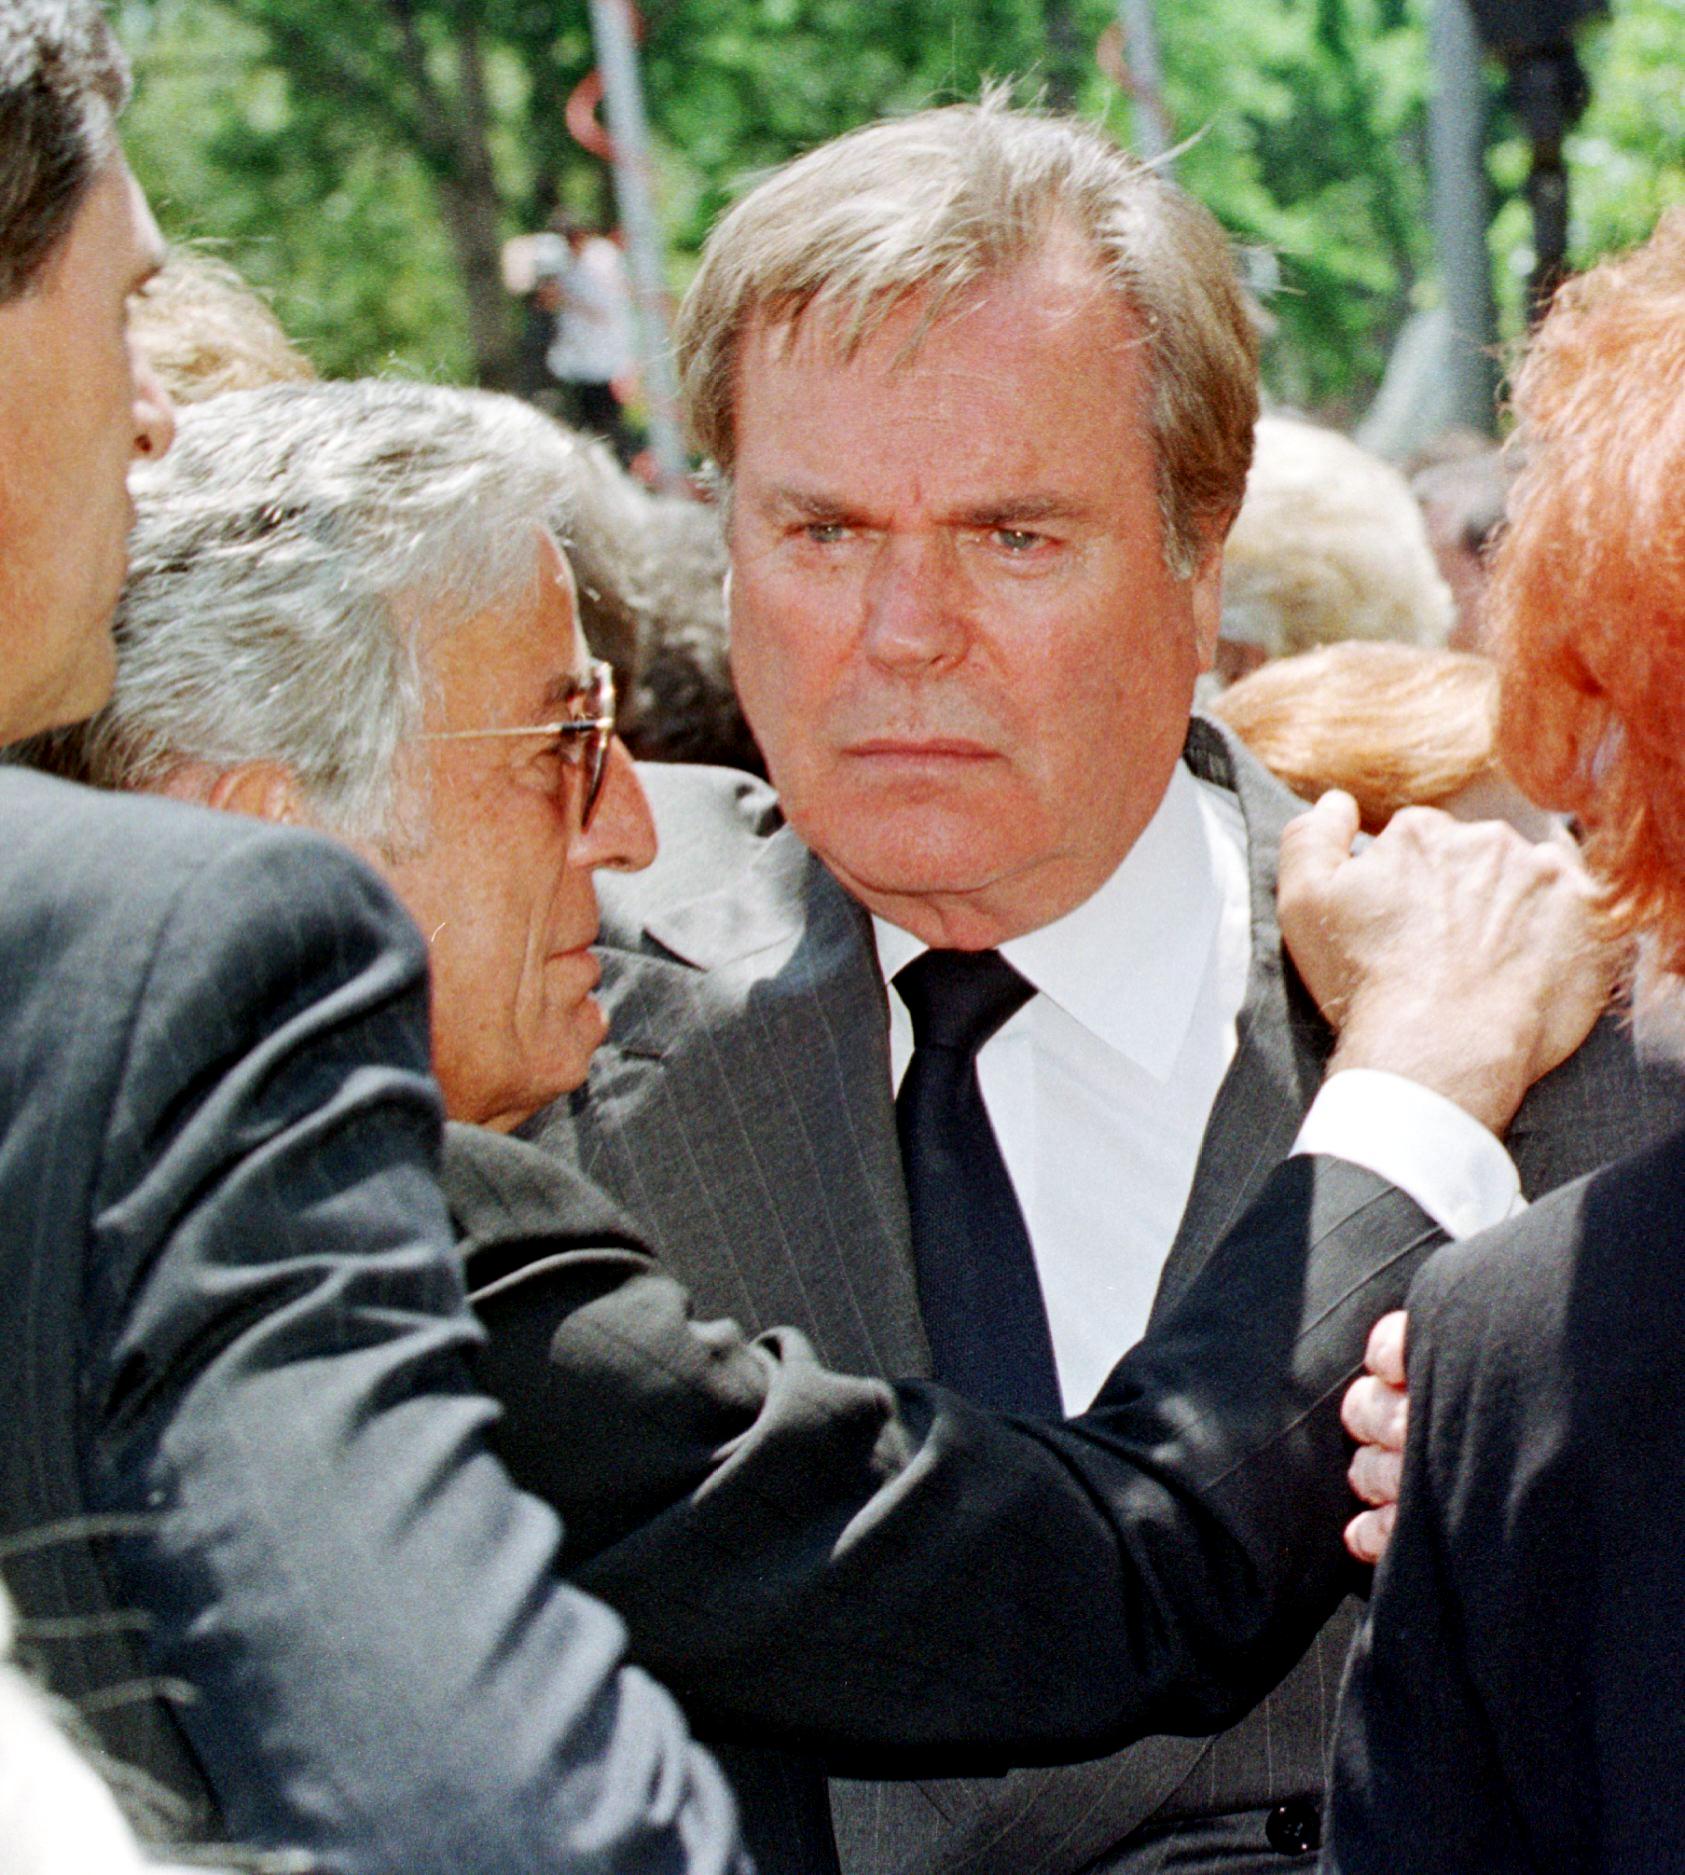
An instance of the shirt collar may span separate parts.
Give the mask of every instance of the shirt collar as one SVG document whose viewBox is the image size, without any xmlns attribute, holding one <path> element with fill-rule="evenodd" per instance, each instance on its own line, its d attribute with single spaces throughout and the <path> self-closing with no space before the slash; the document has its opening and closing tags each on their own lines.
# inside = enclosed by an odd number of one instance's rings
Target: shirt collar
<svg viewBox="0 0 1685 1875">
<path fill-rule="evenodd" d="M 1001 953 L 1043 994 L 1104 1043 L 1162 1082 L 1174 1069 L 1192 1021 L 1223 911 L 1223 892 L 1213 842 L 1225 836 L 1215 810 L 1202 800 L 1201 785 L 1179 761 L 1157 811 L 1113 874 L 1089 899 L 1055 922 L 1002 945 Z M 879 960 L 886 981 L 927 946 L 898 926 L 873 918 Z"/>
</svg>

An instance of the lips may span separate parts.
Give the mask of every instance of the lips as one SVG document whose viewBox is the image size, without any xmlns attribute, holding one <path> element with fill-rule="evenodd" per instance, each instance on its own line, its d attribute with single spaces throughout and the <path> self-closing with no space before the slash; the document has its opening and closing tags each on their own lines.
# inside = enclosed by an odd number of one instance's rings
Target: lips
<svg viewBox="0 0 1685 1875">
<path fill-rule="evenodd" d="M 850 744 L 843 752 L 850 757 L 891 761 L 981 761 L 994 759 L 999 752 L 984 744 L 964 738 L 950 737 L 915 738 L 877 737 Z"/>
<path fill-rule="evenodd" d="M 550 963 L 571 963 L 576 962 L 582 966 L 588 978 L 585 988 L 585 994 L 596 988 L 600 982 L 602 973 L 601 962 L 589 946 L 594 941 L 594 937 L 583 944 L 552 950 L 548 957 Z"/>
</svg>

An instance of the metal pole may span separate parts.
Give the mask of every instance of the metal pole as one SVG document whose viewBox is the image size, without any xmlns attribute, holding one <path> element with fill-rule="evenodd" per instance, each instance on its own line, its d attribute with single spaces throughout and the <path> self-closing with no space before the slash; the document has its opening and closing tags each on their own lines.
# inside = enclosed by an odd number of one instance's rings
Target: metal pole
<svg viewBox="0 0 1685 1875">
<path fill-rule="evenodd" d="M 687 464 L 679 416 L 678 386 L 667 325 L 662 235 L 654 208 L 648 134 L 628 0 L 590 0 L 590 14 L 614 155 L 613 171 L 620 222 L 625 234 L 636 310 L 642 375 L 648 405 L 651 446 L 665 484 L 682 482 Z"/>
<path fill-rule="evenodd" d="M 1490 203 L 1485 161 L 1487 98 L 1484 80 L 1484 51 L 1466 0 L 1435 0 L 1430 22 L 1430 58 L 1435 81 L 1428 108 L 1428 151 L 1431 216 L 1451 333 L 1444 365 L 1451 420 L 1491 434 L 1494 429 L 1498 368 L 1495 352 L 1497 330 L 1488 242 Z"/>
<path fill-rule="evenodd" d="M 1163 72 L 1151 0 L 1119 0 L 1118 14 L 1133 102 L 1136 149 L 1144 161 L 1154 162 L 1167 177 L 1173 172 L 1167 157 L 1173 145 L 1173 134 L 1163 98 Z"/>
</svg>

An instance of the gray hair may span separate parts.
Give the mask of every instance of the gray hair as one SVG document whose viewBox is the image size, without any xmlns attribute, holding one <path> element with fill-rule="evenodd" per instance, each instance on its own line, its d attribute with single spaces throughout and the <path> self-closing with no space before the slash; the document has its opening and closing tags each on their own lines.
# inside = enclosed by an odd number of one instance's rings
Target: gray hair
<svg viewBox="0 0 1685 1875">
<path fill-rule="evenodd" d="M 411 382 L 289 383 L 215 398 L 182 412 L 175 449 L 134 475 L 138 511 L 129 578 L 117 616 L 118 676 L 114 700 L 87 726 L 58 737 L 47 763 L 101 786 L 146 787 L 184 760 L 224 769 L 259 760 L 285 764 L 329 830 L 388 847 L 419 837 L 414 805 L 400 786 L 399 754 L 421 729 L 427 698 L 425 651 L 476 615 L 529 591 L 536 577 L 535 531 L 567 511 L 579 464 L 576 445 L 544 416 L 509 397 Z"/>
<path fill-rule="evenodd" d="M 1257 409 L 1256 343 L 1222 229 L 1202 206 L 1084 122 L 1012 108 L 1003 91 L 972 105 L 946 107 L 856 130 L 791 163 L 761 183 L 715 227 L 681 311 L 676 343 L 688 408 L 697 439 L 729 482 L 735 457 L 736 376 L 743 342 L 755 321 L 793 328 L 816 309 L 843 360 L 850 359 L 891 313 L 917 295 L 923 302 L 913 344 L 975 285 L 1034 259 L 1067 230 L 1088 245 L 1098 269 L 1143 328 L 1153 358 L 1149 422 L 1155 446 L 1166 561 L 1184 577 L 1202 560 L 1241 502 Z"/>
<path fill-rule="evenodd" d="M 7 0 L 0 8 L 0 305 L 26 291 L 69 230 L 98 171 L 115 149 L 113 124 L 128 96 L 128 67 L 96 0 Z"/>
</svg>

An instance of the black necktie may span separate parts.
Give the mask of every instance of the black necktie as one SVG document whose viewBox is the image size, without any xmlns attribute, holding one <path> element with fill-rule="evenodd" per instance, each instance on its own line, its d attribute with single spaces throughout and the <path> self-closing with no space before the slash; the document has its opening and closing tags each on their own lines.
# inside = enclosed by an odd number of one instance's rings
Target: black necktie
<svg viewBox="0 0 1685 1875">
<path fill-rule="evenodd" d="M 985 1405 L 1038 1417 L 1062 1417 L 1052 1344 L 1027 1231 L 981 1095 L 975 1059 L 980 1048 L 1035 992 L 997 951 L 973 953 L 931 950 L 896 973 L 895 984 L 912 1017 L 916 1048 L 897 1097 L 897 1123 L 908 1195 L 920 1301 L 937 1379 Z"/>
</svg>

